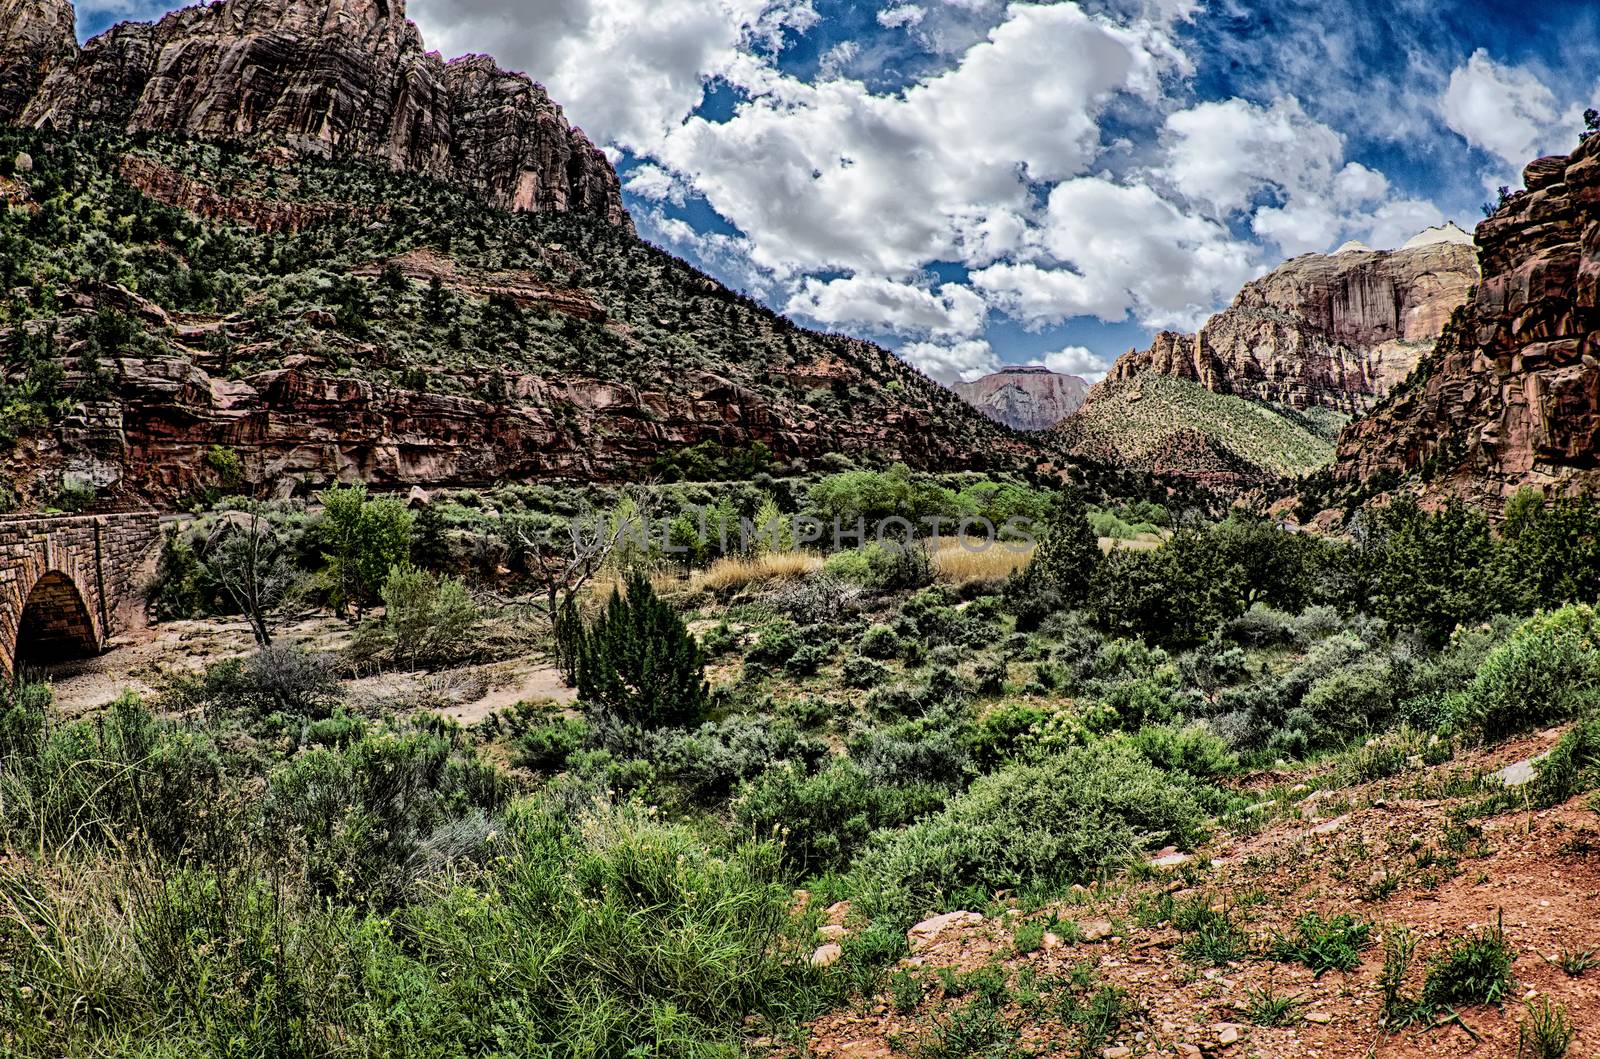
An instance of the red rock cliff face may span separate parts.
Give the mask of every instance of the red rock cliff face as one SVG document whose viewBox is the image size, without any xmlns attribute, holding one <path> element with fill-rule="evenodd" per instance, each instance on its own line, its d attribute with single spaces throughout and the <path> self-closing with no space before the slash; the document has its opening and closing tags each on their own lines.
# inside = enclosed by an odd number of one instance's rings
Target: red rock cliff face
<svg viewBox="0 0 1600 1059">
<path fill-rule="evenodd" d="M 48 72 L 62 61 L 69 61 L 76 52 L 73 8 L 67 0 L 0 0 L 0 123 L 16 120 L 38 89 Z"/>
<path fill-rule="evenodd" d="M 1163 331 L 1149 349 L 1122 356 L 1107 377 L 1115 381 L 1154 371 L 1197 382 L 1209 389 L 1301 408 L 1322 405 L 1350 413 L 1364 412 L 1409 374 L 1421 355 L 1430 350 L 1456 307 L 1464 302 L 1479 273 L 1472 246 L 1442 240 L 1385 253 L 1356 247 L 1332 255 L 1304 254 L 1245 287 L 1227 310 L 1211 318 L 1196 336 Z"/>
<path fill-rule="evenodd" d="M 631 229 L 615 172 L 600 151 L 567 120 L 541 87 L 523 75 L 500 70 L 487 57 L 471 56 L 447 64 L 425 49 L 417 28 L 405 18 L 402 0 L 228 0 L 173 12 L 154 24 L 124 23 L 56 62 L 34 83 L 20 122 L 66 129 L 100 122 L 133 129 L 282 143 L 313 156 L 377 162 L 472 188 L 494 205 L 513 210 L 582 212 Z M 0 81 L 24 79 L 28 56 L 0 51 Z M 0 0 L 0 19 L 8 4 L 34 10 L 26 0 Z M 54 0 L 65 13 L 70 38 L 71 7 Z M 17 120 L 1 100 L 0 119 Z"/>
<path fill-rule="evenodd" d="M 1476 295 L 1452 324 L 1412 385 L 1396 393 L 1370 417 L 1350 425 L 1341 436 L 1335 476 L 1351 488 L 1401 476 L 1426 497 L 1460 496 L 1491 507 L 1523 485 L 1558 492 L 1600 487 L 1600 136 L 1591 136 L 1571 155 L 1538 159 L 1525 169 L 1526 187 L 1477 227 L 1484 276 Z"/>
<path fill-rule="evenodd" d="M 1010 367 L 968 383 L 956 383 L 951 386 L 955 393 L 993 420 L 1022 431 L 1042 431 L 1057 425 L 1081 406 L 1090 386 L 1085 380 L 1039 367 Z"/>
</svg>

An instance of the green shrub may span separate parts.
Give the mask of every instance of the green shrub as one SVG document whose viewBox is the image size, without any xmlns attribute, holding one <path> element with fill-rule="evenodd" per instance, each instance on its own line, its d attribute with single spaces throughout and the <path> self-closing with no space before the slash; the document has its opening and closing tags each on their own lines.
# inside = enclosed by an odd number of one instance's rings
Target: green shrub
<svg viewBox="0 0 1600 1059">
<path fill-rule="evenodd" d="M 859 690 L 871 689 L 885 683 L 889 678 L 889 672 L 885 667 L 861 655 L 852 655 L 846 658 L 841 668 L 841 680 L 846 687 Z"/>
<path fill-rule="evenodd" d="M 384 621 L 397 662 L 410 667 L 437 666 L 461 661 L 477 650 L 476 633 L 481 621 L 481 614 L 462 581 L 453 577 L 441 577 L 409 566 L 392 567 L 380 592 L 385 607 Z"/>
<path fill-rule="evenodd" d="M 1454 501 L 1439 512 L 1423 512 L 1411 497 L 1403 496 L 1374 517 L 1378 525 L 1369 549 L 1358 558 L 1371 570 L 1370 577 L 1358 579 L 1352 607 L 1370 607 L 1371 612 L 1397 626 L 1414 629 L 1435 646 L 1444 644 L 1457 627 L 1481 620 L 1505 608 L 1512 593 L 1486 517 Z"/>
<path fill-rule="evenodd" d="M 867 584 L 871 575 L 871 568 L 866 551 L 860 549 L 837 552 L 829 556 L 824 563 L 824 573 L 830 577 L 846 582 L 859 585 Z"/>
<path fill-rule="evenodd" d="M 902 545 L 888 544 L 875 544 L 866 549 L 868 572 L 865 584 L 870 588 L 885 592 L 923 588 L 933 583 L 935 575 L 932 559 L 925 545 L 913 540 Z"/>
<path fill-rule="evenodd" d="M 874 625 L 866 630 L 862 635 L 859 646 L 860 653 L 867 658 L 886 659 L 896 657 L 901 651 L 902 647 L 900 639 L 892 627 L 884 625 Z"/>
<path fill-rule="evenodd" d="M 1535 803 L 1544 807 L 1557 805 L 1580 793 L 1600 785 L 1600 717 L 1591 717 L 1565 733 L 1544 759 L 1536 763 L 1536 779 L 1532 789 Z"/>
<path fill-rule="evenodd" d="M 569 758 L 584 745 L 588 727 L 580 718 L 555 717 L 530 728 L 517 737 L 513 750 L 515 762 L 524 767 L 544 772 L 556 771 L 565 767 Z"/>
<path fill-rule="evenodd" d="M 782 665 L 788 662 L 802 646 L 791 626 L 781 625 L 765 629 L 746 654 L 747 661 L 763 665 Z"/>
<path fill-rule="evenodd" d="M 1600 633 L 1592 606 L 1572 605 L 1550 613 L 1537 615 L 1521 624 L 1507 641 L 1488 653 L 1471 685 L 1457 702 L 1457 721 L 1492 741 L 1527 729 L 1566 720 L 1600 700 Z"/>
<path fill-rule="evenodd" d="M 1046 892 L 1085 880 L 1127 861 L 1142 845 L 1192 845 L 1201 835 L 1204 816 L 1191 793 L 1127 749 L 1089 748 L 1069 752 L 1031 764 L 1013 766 L 982 778 L 941 812 L 900 832 L 886 833 L 874 842 L 861 865 L 861 889 L 868 909 L 905 921 L 953 899 L 957 893 L 1006 889 Z"/>
<path fill-rule="evenodd" d="M 1325 735 L 1316 741 L 1321 745 L 1331 745 L 1363 732 L 1380 730 L 1390 721 L 1394 709 L 1395 679 L 1389 666 L 1381 660 L 1364 660 L 1357 664 L 1341 668 L 1319 678 L 1306 690 L 1300 706 L 1312 715 Z"/>
<path fill-rule="evenodd" d="M 799 765 L 782 765 L 743 785 L 733 805 L 735 820 L 748 835 L 778 841 L 786 868 L 797 878 L 845 869 L 871 833 L 881 828 L 897 827 L 942 806 L 946 792 L 930 785 L 894 786 L 873 783 L 859 765 L 847 759 L 837 759 L 818 773 L 808 775 Z"/>
<path fill-rule="evenodd" d="M 614 591 L 601 614 L 583 635 L 577 649 L 577 686 L 581 700 L 588 706 L 610 713 L 623 722 L 648 728 L 694 726 L 704 719 L 710 702 L 704 676 L 704 655 L 677 612 L 657 597 L 647 577 L 636 572 L 628 578 L 625 592 Z"/>
<path fill-rule="evenodd" d="M 8 684 L 0 683 L 0 768 L 14 761 L 19 765 L 39 754 L 46 730 L 46 714 L 53 702 L 53 694 L 49 685 L 24 683 Z"/>
<path fill-rule="evenodd" d="M 484 814 L 500 809 L 505 797 L 503 781 L 492 767 L 455 753 L 447 739 L 435 732 L 420 731 L 370 734 L 342 749 L 313 748 L 273 774 L 264 807 L 265 818 L 281 841 L 303 841 L 310 883 L 319 891 L 352 902 L 388 907 L 408 895 L 415 882 L 458 858 L 481 850 L 489 830 Z"/>
<path fill-rule="evenodd" d="M 1167 725 L 1144 726 L 1135 731 L 1129 741 L 1150 763 L 1163 770 L 1184 772 L 1197 777 L 1215 777 L 1229 775 L 1238 770 L 1238 760 L 1222 739 L 1217 736 L 1202 722 L 1182 727 Z"/>
<path fill-rule="evenodd" d="M 292 644 L 277 643 L 259 650 L 245 661 L 234 693 L 255 712 L 262 714 L 278 711 L 306 714 L 321 714 L 338 692 L 339 682 L 329 657 Z"/>
</svg>

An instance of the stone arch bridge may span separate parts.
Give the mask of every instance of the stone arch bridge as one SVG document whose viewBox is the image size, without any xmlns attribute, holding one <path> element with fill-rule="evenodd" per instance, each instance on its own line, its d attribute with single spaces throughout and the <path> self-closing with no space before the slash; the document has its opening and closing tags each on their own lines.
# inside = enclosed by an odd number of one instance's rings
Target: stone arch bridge
<svg viewBox="0 0 1600 1059">
<path fill-rule="evenodd" d="M 19 667 L 93 655 L 103 648 L 108 638 L 137 618 L 141 572 L 160 535 L 159 518 L 153 510 L 72 516 L 16 516 L 0 518 L 0 677 L 11 678 Z"/>
</svg>

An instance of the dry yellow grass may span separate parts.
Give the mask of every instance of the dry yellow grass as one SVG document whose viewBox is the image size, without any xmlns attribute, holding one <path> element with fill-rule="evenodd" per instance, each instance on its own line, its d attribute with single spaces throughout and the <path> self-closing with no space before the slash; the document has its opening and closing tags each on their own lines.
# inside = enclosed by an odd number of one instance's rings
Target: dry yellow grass
<svg viewBox="0 0 1600 1059">
<path fill-rule="evenodd" d="M 1015 570 L 1025 566 L 1031 559 L 1034 550 L 1031 546 L 1021 550 L 1014 550 L 998 544 L 983 550 L 977 550 L 955 544 L 942 547 L 932 556 L 938 576 L 945 580 L 958 585 L 982 581 L 999 581 Z"/>
<path fill-rule="evenodd" d="M 1102 551 L 1108 553 L 1114 550 L 1141 551 L 1149 551 L 1158 548 L 1165 543 L 1166 537 L 1161 534 L 1151 534 L 1147 533 L 1131 538 L 1100 538 L 1099 543 Z"/>
<path fill-rule="evenodd" d="M 739 589 L 755 583 L 793 580 L 819 572 L 823 567 L 822 556 L 808 552 L 775 552 L 753 557 L 727 557 L 718 560 L 704 571 L 695 573 L 691 580 L 691 588 L 701 588 L 718 592 Z"/>
</svg>

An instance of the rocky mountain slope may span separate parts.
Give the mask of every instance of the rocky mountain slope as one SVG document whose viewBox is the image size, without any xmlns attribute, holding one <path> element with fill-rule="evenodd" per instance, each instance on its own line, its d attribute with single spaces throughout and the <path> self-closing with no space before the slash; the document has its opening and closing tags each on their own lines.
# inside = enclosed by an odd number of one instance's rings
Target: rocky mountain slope
<svg viewBox="0 0 1600 1059">
<path fill-rule="evenodd" d="M 70 4 L 43 2 L 39 0 L 0 0 L 0 88 L 0 122 L 14 121 L 33 97 L 49 72 L 61 62 L 70 62 L 77 50 L 74 28 L 74 12 Z"/>
<path fill-rule="evenodd" d="M 1195 382 L 1215 392 L 1243 396 L 1301 409 L 1322 405 L 1353 415 L 1365 411 L 1405 377 L 1432 345 L 1479 277 L 1471 239 L 1457 227 L 1431 229 L 1396 251 L 1374 251 L 1354 243 L 1331 255 L 1305 254 L 1244 287 L 1229 308 L 1211 318 L 1195 336 L 1163 331 L 1148 350 L 1131 352 L 1118 360 L 1107 379 L 1114 382 L 1152 371 Z"/>
<path fill-rule="evenodd" d="M 805 331 L 610 223 L 583 214 L 506 212 L 454 187 L 378 166 L 326 162 L 280 151 L 149 137 L 0 130 L 0 306 L 0 456 L 17 502 L 50 503 L 62 485 L 132 490 L 168 502 L 210 487 L 290 490 L 359 477 L 380 486 L 465 484 L 534 477 L 609 480 L 684 473 L 663 462 L 692 450 L 697 473 L 808 464 L 832 453 L 938 469 L 1033 464 L 1032 449 L 885 350 L 865 342 Z"/>
<path fill-rule="evenodd" d="M 1484 275 L 1479 289 L 1411 379 L 1369 417 L 1353 424 L 1341 435 L 1334 478 L 1344 488 L 1368 493 L 1406 481 L 1427 496 L 1461 496 L 1494 508 L 1500 499 L 1524 485 L 1556 493 L 1600 486 L 1600 136 L 1590 136 L 1571 155 L 1539 158 L 1524 170 L 1526 189 L 1512 195 L 1476 229 Z"/>
<path fill-rule="evenodd" d="M 403 0 L 234 0 L 185 8 L 152 23 L 125 23 L 76 48 L 70 0 L 0 0 L 0 27 L 7 27 L 0 53 L 0 119 L 64 131 L 101 123 L 120 129 L 273 143 L 318 158 L 376 162 L 474 189 L 493 205 L 520 211 L 572 211 L 630 228 L 615 172 L 600 151 L 565 119 L 543 88 L 522 74 L 500 70 L 489 57 L 469 56 L 447 63 L 426 48 L 415 25 L 406 20 Z"/>
<path fill-rule="evenodd" d="M 995 421 L 1021 431 L 1042 431 L 1054 426 L 1081 407 L 1090 386 L 1084 379 L 1035 366 L 1011 366 L 971 382 L 959 382 L 952 385 L 954 392 Z"/>
</svg>

